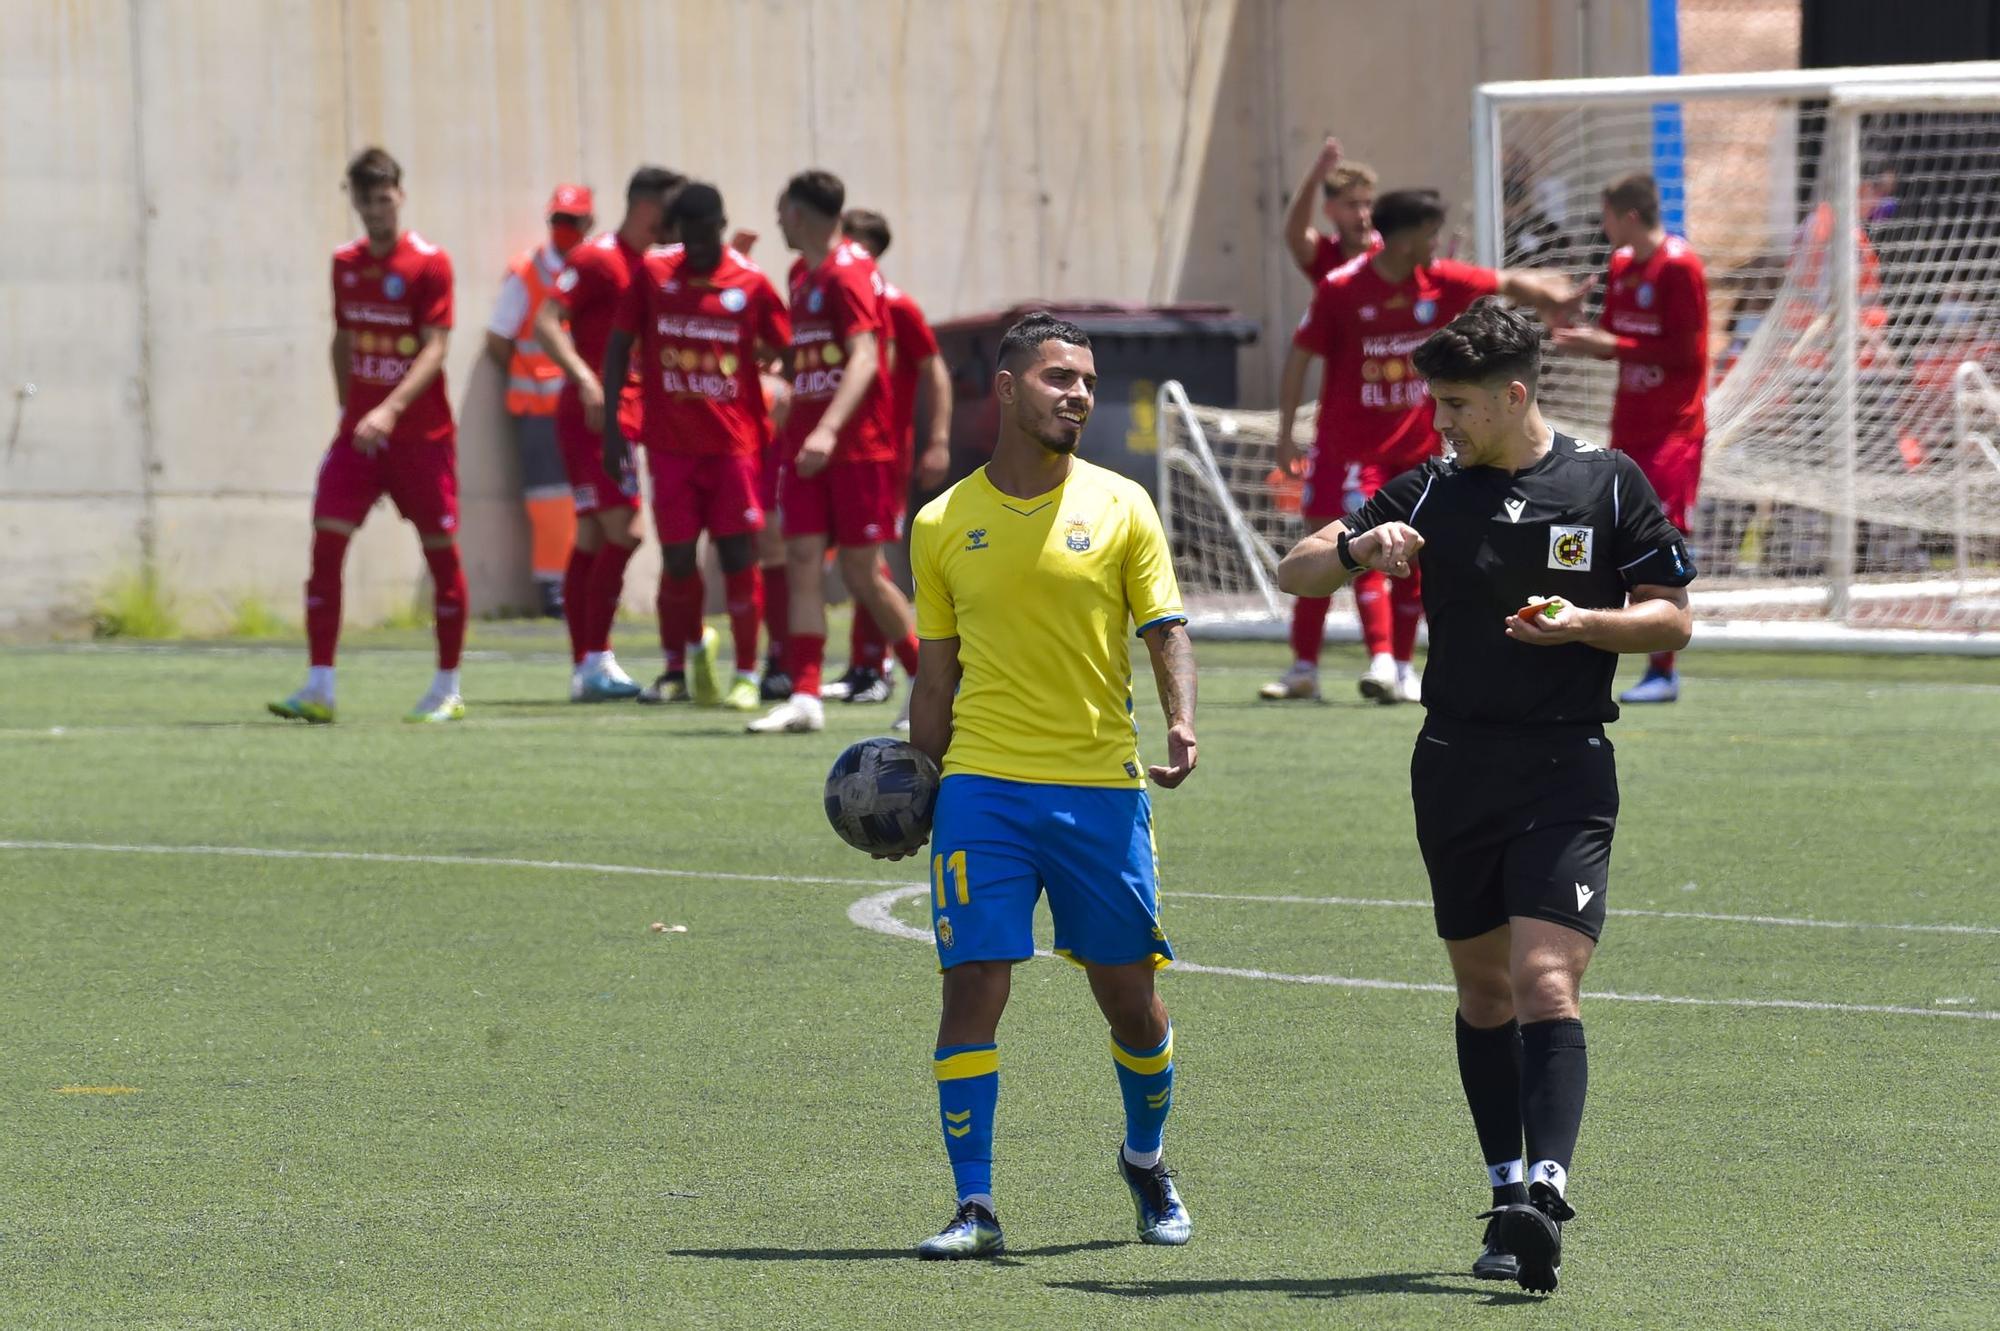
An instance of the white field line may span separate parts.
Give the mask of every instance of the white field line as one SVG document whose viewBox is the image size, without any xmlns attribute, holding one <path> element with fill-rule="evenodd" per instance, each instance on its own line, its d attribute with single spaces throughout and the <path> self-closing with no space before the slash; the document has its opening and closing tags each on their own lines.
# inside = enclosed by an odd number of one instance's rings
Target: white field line
<svg viewBox="0 0 2000 1331">
<path fill-rule="evenodd" d="M 211 857 L 511 868 L 697 880 L 886 888 L 856 902 L 848 911 L 849 919 L 862 928 L 894 937 L 929 942 L 932 935 L 893 917 L 895 903 L 929 891 L 929 885 L 900 883 L 891 880 L 799 875 L 762 875 L 521 858 L 213 846 L 179 846 L 25 840 L 0 840 L 0 850 Z M 1606 1000 L 1697 1006 L 1761 1008 L 2000 1020 L 2000 1011 L 1957 1010 L 1774 999 L 1725 999 L 1597 992 L 1585 996 Z M 1290 983 L 1415 992 L 1454 992 L 1450 985 L 1319 975 L 1300 975 L 1176 961 L 1176 971 Z M 1222 894 L 1179 893 L 1170 895 L 1208 899 L 1413 907 L 1424 903 L 1385 899 L 1281 897 L 1233 897 Z M 1762 923 L 1816 923 L 1820 922 L 1733 916 L 1722 919 Z"/>
<path fill-rule="evenodd" d="M 2000 1020 L 2000 1011 L 1859 1004 L 1805 1000 L 1711 998 L 1591 991 L 1582 996 L 1593 1000 L 1683 1006 L 1791 1010 L 1813 1012 Z M 1174 972 L 1208 974 L 1283 983 L 1363 989 L 1434 993 L 1456 993 L 1449 984 L 1406 982 L 1312 974 L 1289 974 L 1258 969 L 1212 966 L 1175 960 Z M 932 890 L 926 885 L 897 887 L 861 899 L 848 909 L 848 919 L 859 927 L 895 938 L 932 943 L 932 934 L 898 919 L 893 912 L 896 903 Z M 1038 949 L 1038 956 L 1053 955 Z"/>
</svg>

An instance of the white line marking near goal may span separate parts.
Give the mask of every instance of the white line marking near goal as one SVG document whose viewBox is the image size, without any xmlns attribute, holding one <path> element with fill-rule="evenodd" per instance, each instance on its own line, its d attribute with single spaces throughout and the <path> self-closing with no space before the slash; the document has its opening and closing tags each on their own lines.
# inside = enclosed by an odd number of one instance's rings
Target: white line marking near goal
<svg viewBox="0 0 2000 1331">
<path fill-rule="evenodd" d="M 1685 1006 L 1791 1010 L 1817 1012 L 2000 1020 L 2000 1011 L 1937 1009 L 1910 1006 L 1853 1004 L 1805 1000 L 1708 998 L 1598 991 L 1582 995 L 1592 1000 Z M 1208 974 L 1284 983 L 1412 992 L 1455 994 L 1455 987 L 1448 984 L 1405 982 L 1325 975 L 1280 973 L 1256 969 L 1213 966 L 1176 960 L 1172 969 L 1178 972 Z M 893 912 L 897 903 L 931 891 L 927 885 L 897 887 L 859 899 L 847 910 L 849 920 L 861 928 L 896 938 L 931 943 L 932 934 L 898 919 Z M 1053 955 L 1038 949 L 1037 956 Z"/>
<path fill-rule="evenodd" d="M 586 862 L 503 857 L 224 846 L 92 843 L 34 840 L 0 840 L 0 850 L 220 857 L 473 867 L 515 868 L 693 880 L 890 888 L 905 886 L 907 880 L 809 875 L 764 875 Z M 1813 920 L 1808 918 L 1669 911 L 1631 908 L 1610 910 L 1613 915 L 1794 927 L 1940 933 L 1962 935 L 2000 935 L 2000 928 L 1972 925 L 1891 923 Z M 1166 898 L 1258 903 L 1418 909 L 1430 907 L 1428 902 L 1409 899 L 1172 891 L 1161 894 Z"/>
<path fill-rule="evenodd" d="M 1849 930 L 1877 930 L 1968 935 L 2000 935 L 2000 927 L 1948 924 L 1925 924 L 1827 920 L 1808 918 L 1630 908 L 1611 908 L 1608 915 L 1664 919 Z M 1411 899 L 1379 899 L 1293 895 L 1262 895 L 1175 891 L 1161 894 L 1170 898 L 1252 902 L 1256 903 L 1429 909 L 1431 902 Z"/>
</svg>

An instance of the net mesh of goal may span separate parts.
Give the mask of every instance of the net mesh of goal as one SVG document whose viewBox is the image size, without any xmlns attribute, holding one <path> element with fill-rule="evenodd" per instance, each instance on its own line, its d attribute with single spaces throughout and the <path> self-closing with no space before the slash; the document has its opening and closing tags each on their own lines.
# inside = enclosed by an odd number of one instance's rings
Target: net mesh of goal
<svg viewBox="0 0 2000 1331">
<path fill-rule="evenodd" d="M 1709 281 L 1711 370 L 1707 447 L 1693 542 L 1703 571 L 1694 606 L 1707 621 L 1959 631 L 2000 631 L 2000 426 L 2000 108 L 2000 69 L 1987 64 L 1918 88 L 1896 71 L 1827 71 L 1822 83 L 1744 76 L 1738 89 L 1720 79 L 1648 80 L 1645 99 L 1613 80 L 1484 89 L 1493 186 L 1475 201 L 1483 262 L 1561 269 L 1581 279 L 1605 270 L 1599 193 L 1615 177 L 1650 170 L 1661 183 L 1665 222 L 1703 257 Z M 1163 479 L 1175 472 L 1176 547 L 1192 605 L 1248 604 L 1243 575 L 1220 568 L 1246 548 L 1189 488 L 1190 471 L 1168 457 L 1190 432 L 1204 432 L 1232 504 L 1281 553 L 1296 524 L 1268 464 L 1276 439 L 1272 413 L 1162 413 Z M 1542 384 L 1543 409 L 1563 429 L 1605 441 L 1618 368 L 1614 363 L 1549 356 Z"/>
</svg>

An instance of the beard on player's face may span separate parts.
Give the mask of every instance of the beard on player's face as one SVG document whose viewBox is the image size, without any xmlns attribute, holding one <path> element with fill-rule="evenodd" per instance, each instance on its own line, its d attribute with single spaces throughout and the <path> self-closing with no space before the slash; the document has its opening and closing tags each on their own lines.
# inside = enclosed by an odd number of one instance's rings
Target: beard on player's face
<svg viewBox="0 0 2000 1331">
<path fill-rule="evenodd" d="M 1092 407 L 1092 396 L 1077 383 L 1051 384 L 1024 377 L 1018 384 L 1015 404 L 1015 420 L 1018 427 L 1050 452 L 1068 455 L 1076 452 Z"/>
</svg>

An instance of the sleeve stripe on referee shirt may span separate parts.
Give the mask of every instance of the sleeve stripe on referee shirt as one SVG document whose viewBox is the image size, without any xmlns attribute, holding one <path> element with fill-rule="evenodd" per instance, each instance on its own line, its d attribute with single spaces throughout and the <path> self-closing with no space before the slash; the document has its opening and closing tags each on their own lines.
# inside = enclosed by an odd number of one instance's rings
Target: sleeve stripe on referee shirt
<svg viewBox="0 0 2000 1331">
<path fill-rule="evenodd" d="M 1434 474 L 1427 478 L 1424 489 L 1413 506 L 1409 515 L 1410 521 L 1414 520 L 1427 498 L 1436 478 Z"/>
</svg>

